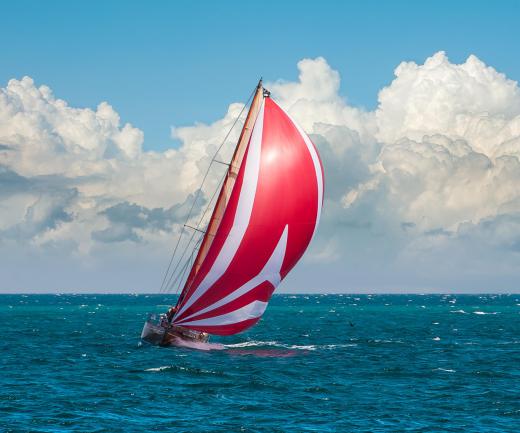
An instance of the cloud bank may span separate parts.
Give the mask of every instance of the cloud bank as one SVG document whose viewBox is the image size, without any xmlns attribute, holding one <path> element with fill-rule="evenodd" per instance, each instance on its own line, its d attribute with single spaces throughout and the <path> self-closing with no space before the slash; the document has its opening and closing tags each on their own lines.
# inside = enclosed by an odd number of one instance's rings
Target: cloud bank
<svg viewBox="0 0 520 433">
<path fill-rule="evenodd" d="M 452 64 L 442 51 L 420 64 L 405 61 L 396 68 L 394 80 L 379 92 L 377 108 L 372 112 L 353 107 L 339 94 L 340 75 L 322 58 L 300 60 L 297 82 L 267 82 L 274 98 L 297 119 L 319 148 L 326 174 L 326 198 L 320 230 L 306 258 L 283 288 L 292 291 L 356 291 L 441 290 L 517 291 L 520 272 L 520 92 L 518 84 L 471 55 L 463 64 Z M 143 132 L 129 124 L 122 124 L 116 111 L 105 101 L 94 110 L 75 108 L 56 98 L 47 86 L 38 86 L 27 76 L 0 89 L 0 255 L 4 277 L 0 290 L 117 290 L 156 291 L 180 223 L 185 218 L 210 159 L 242 109 L 242 103 L 231 104 L 225 117 L 212 123 L 172 129 L 172 135 L 182 143 L 179 148 L 161 152 L 143 152 Z M 198 218 L 223 172 L 214 170 L 194 212 Z M 221 159 L 229 158 L 239 131 L 237 127 L 224 146 Z"/>
</svg>

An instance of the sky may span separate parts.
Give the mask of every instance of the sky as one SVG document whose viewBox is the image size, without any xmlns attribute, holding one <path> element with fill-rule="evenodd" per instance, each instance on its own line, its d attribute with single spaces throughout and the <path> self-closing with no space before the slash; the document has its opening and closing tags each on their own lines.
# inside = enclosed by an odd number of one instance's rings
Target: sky
<svg viewBox="0 0 520 433">
<path fill-rule="evenodd" d="M 340 92 L 354 106 L 376 108 L 378 91 L 391 81 L 395 67 L 403 60 L 421 61 L 439 50 L 447 51 L 452 62 L 462 62 L 472 53 L 516 81 L 520 78 L 520 58 L 516 55 L 520 2 L 464 1 L 391 1 L 250 2 L 238 1 L 207 2 L 187 1 L 78 1 L 28 2 L 24 0 L 2 4 L 4 18 L 0 32 L 0 83 L 27 75 L 33 77 L 37 84 L 45 84 L 74 107 L 94 107 L 107 100 L 123 118 L 145 132 L 144 149 L 165 149 L 172 146 L 170 126 L 190 125 L 196 122 L 210 122 L 223 115 L 229 103 L 244 100 L 260 76 L 272 81 L 280 79 L 293 80 L 297 77 L 296 63 L 303 58 L 323 57 L 343 75 Z"/>
<path fill-rule="evenodd" d="M 208 159 L 235 119 L 260 75 L 269 84 L 277 101 L 297 119 L 317 145 L 325 166 L 326 194 L 322 223 L 303 263 L 283 283 L 281 291 L 386 292 L 478 292 L 517 291 L 520 271 L 520 116 L 520 59 L 518 55 L 520 1 L 352 2 L 116 2 L 19 2 L 4 3 L 0 44 L 0 292 L 105 291 L 155 291 L 160 282 L 176 232 L 204 172 Z M 233 135 L 224 152 L 231 152 Z"/>
</svg>

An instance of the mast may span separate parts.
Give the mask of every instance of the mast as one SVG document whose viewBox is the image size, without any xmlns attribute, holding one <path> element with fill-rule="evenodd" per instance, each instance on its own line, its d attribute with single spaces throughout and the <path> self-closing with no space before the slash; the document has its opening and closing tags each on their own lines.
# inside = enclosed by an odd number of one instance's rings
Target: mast
<svg viewBox="0 0 520 433">
<path fill-rule="evenodd" d="M 177 302 L 177 306 L 179 305 L 192 283 L 202 264 L 209 250 L 220 225 L 223 215 L 228 203 L 250 139 L 253 127 L 260 109 L 264 94 L 264 90 L 262 84 L 262 79 L 260 79 L 257 85 L 255 94 L 252 101 L 231 160 L 226 176 L 220 191 L 207 228 L 193 265 Z"/>
</svg>

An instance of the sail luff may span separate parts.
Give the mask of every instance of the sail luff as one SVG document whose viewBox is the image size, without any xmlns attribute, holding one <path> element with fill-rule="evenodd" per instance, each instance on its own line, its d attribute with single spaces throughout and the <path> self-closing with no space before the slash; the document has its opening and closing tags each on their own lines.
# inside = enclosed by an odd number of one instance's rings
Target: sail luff
<svg viewBox="0 0 520 433">
<path fill-rule="evenodd" d="M 259 111 L 263 97 L 262 79 L 258 84 L 236 146 L 224 181 L 221 188 L 206 231 L 196 257 L 191 268 L 181 293 L 177 302 L 177 306 L 179 306 L 195 277 L 210 248 L 215 235 L 218 229 L 242 163 L 255 121 Z"/>
</svg>

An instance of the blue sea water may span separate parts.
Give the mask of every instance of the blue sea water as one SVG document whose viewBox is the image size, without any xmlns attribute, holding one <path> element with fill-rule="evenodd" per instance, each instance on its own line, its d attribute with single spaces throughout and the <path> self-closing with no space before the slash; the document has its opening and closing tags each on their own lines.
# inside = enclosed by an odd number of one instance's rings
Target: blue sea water
<svg viewBox="0 0 520 433">
<path fill-rule="evenodd" d="M 0 300 L 0 432 L 434 432 L 520 432 L 520 295 L 321 295 L 275 295 L 261 323 L 242 335 L 213 339 L 213 350 L 205 351 L 181 348 L 159 348 L 139 343 L 139 335 L 147 312 L 161 312 L 174 300 L 170 297 L 138 295 L 1 295 Z"/>
</svg>

